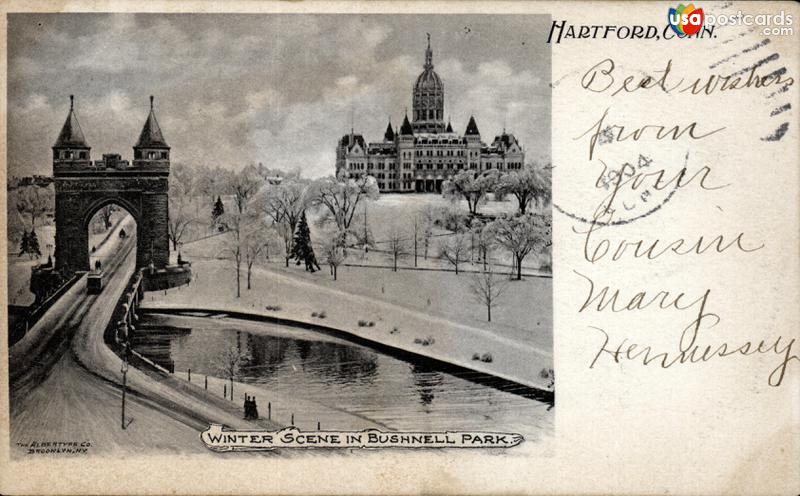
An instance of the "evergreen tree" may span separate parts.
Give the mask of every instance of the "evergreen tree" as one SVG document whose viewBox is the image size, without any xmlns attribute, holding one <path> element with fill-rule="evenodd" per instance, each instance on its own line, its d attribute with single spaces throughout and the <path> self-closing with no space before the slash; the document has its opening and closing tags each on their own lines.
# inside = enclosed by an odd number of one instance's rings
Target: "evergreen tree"
<svg viewBox="0 0 800 496">
<path fill-rule="evenodd" d="M 222 217 L 225 213 L 224 209 L 224 205 L 221 200 L 220 196 L 218 196 L 213 208 L 212 213 L 212 223 L 217 226 L 219 232 L 223 232 L 226 228 L 225 224 L 222 221 Z"/>
<path fill-rule="evenodd" d="M 318 264 L 311 244 L 310 233 L 305 212 L 304 210 L 300 218 L 293 242 L 291 257 L 295 259 L 296 265 L 300 265 L 301 261 L 305 263 L 305 270 L 314 272 L 320 268 Z"/>
<path fill-rule="evenodd" d="M 29 235 L 27 231 L 23 229 L 23 234 L 20 243 L 20 251 L 18 256 L 22 256 L 24 254 L 29 252 Z"/>
<path fill-rule="evenodd" d="M 32 229 L 29 236 L 28 245 L 28 252 L 31 256 L 32 259 L 34 255 L 35 257 L 41 257 L 41 253 L 39 245 L 38 238 L 34 230 Z"/>
<path fill-rule="evenodd" d="M 212 219 L 216 222 L 224 213 L 224 205 L 221 200 L 221 196 L 218 196 L 213 208 L 212 213 Z"/>
</svg>

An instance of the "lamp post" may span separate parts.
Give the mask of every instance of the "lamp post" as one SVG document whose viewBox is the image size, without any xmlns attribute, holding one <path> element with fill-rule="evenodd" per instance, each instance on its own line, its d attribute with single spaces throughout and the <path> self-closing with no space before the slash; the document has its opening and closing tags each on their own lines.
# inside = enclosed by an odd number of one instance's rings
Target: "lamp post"
<svg viewBox="0 0 800 496">
<path fill-rule="evenodd" d="M 122 376 L 122 391 L 121 414 L 121 427 L 123 430 L 126 429 L 125 415 L 126 397 L 126 381 L 129 364 L 128 361 L 128 356 L 130 352 L 130 348 L 129 341 L 126 341 L 124 347 L 124 354 L 122 366 L 121 370 Z"/>
</svg>

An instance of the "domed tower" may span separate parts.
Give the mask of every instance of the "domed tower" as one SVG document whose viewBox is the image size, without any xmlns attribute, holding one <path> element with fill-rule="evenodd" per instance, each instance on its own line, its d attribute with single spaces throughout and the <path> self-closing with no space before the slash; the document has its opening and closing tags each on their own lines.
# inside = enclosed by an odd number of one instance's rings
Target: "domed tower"
<svg viewBox="0 0 800 496">
<path fill-rule="evenodd" d="M 428 33 L 428 44 L 425 54 L 424 70 L 418 77 L 414 86 L 413 95 L 413 121 L 412 126 L 415 132 L 442 133 L 445 129 L 445 124 L 443 119 L 444 111 L 444 88 L 440 77 L 434 70 L 432 59 L 432 52 L 430 44 L 430 37 Z"/>
</svg>

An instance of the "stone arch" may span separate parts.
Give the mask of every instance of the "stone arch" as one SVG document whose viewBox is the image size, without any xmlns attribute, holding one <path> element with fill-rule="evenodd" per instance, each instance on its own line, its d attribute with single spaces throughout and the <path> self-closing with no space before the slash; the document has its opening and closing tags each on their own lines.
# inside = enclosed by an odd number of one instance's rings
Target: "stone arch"
<svg viewBox="0 0 800 496">
<path fill-rule="evenodd" d="M 136 264 L 137 268 L 147 267 L 151 262 L 157 268 L 167 267 L 169 260 L 168 220 L 168 172 L 143 171 L 136 173 L 89 173 L 77 174 L 61 173 L 55 175 L 56 267 L 64 276 L 89 269 L 88 224 L 93 216 L 102 208 L 110 204 L 116 204 L 128 211 L 135 220 L 137 240 Z"/>
<path fill-rule="evenodd" d="M 88 206 L 83 217 L 83 224 L 85 228 L 89 229 L 89 223 L 96 213 L 106 206 L 111 205 L 116 205 L 121 207 L 127 211 L 139 225 L 141 215 L 137 208 L 128 201 L 121 197 L 110 195 L 98 199 Z"/>
</svg>

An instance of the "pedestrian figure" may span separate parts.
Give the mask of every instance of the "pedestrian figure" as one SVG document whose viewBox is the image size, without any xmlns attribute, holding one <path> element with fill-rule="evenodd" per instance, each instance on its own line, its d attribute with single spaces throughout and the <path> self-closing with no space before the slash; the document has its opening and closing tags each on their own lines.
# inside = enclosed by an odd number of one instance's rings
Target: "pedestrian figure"
<svg viewBox="0 0 800 496">
<path fill-rule="evenodd" d="M 95 265 L 95 269 L 98 273 L 99 272 L 101 271 L 101 262 L 100 260 L 96 260 Z"/>
<path fill-rule="evenodd" d="M 245 393 L 244 406 L 244 417 L 247 421 L 251 418 L 251 413 L 250 400 L 249 396 Z"/>
<path fill-rule="evenodd" d="M 244 403 L 244 418 L 247 420 L 254 420 L 259 418 L 255 397 L 250 397 L 246 393 Z"/>
</svg>

